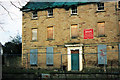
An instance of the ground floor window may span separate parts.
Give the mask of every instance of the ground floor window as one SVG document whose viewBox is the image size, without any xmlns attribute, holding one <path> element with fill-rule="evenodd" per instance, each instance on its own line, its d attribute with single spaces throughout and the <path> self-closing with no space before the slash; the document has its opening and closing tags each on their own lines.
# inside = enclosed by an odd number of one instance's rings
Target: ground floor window
<svg viewBox="0 0 120 80">
<path fill-rule="evenodd" d="M 36 49 L 31 49 L 30 52 L 30 65 L 37 65 L 37 56 L 38 58 L 37 54 L 38 50 Z"/>
<path fill-rule="evenodd" d="M 107 58 L 106 45 L 98 45 L 98 64 L 107 64 Z"/>
<path fill-rule="evenodd" d="M 119 57 L 118 61 L 119 59 L 119 65 L 120 63 L 120 43 L 119 46 L 119 52 L 118 59 Z"/>
<path fill-rule="evenodd" d="M 52 66 L 53 64 L 53 47 L 47 47 L 46 50 L 46 65 L 48 66 Z"/>
</svg>

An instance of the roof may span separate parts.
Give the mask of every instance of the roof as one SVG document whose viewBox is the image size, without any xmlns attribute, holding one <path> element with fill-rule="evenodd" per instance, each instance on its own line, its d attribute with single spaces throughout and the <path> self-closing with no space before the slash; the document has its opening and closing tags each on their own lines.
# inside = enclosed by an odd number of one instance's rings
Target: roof
<svg viewBox="0 0 120 80">
<path fill-rule="evenodd" d="M 68 9 L 72 6 L 76 6 L 89 3 L 91 2 L 29 2 L 20 10 L 25 11 L 30 11 L 39 10 L 43 10 L 51 8 L 57 8 L 55 7 L 59 8 L 63 8 Z"/>
</svg>

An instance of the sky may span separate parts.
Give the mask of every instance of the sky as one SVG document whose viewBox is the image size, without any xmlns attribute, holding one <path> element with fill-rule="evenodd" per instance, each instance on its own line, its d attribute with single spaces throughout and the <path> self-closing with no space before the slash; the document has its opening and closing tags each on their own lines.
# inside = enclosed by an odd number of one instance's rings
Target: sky
<svg viewBox="0 0 120 80">
<path fill-rule="evenodd" d="M 0 5 L 1 3 L 0 8 L 0 41 L 4 46 L 5 42 L 11 41 L 9 40 L 13 39 L 11 38 L 14 37 L 18 34 L 22 35 L 22 12 L 18 9 L 20 8 L 17 8 L 10 3 L 10 0 L 6 1 L 0 0 Z M 14 0 L 16 1 L 12 1 L 16 6 L 21 8 L 21 5 L 24 6 L 28 0 L 24 1 L 26 0 L 23 0 L 19 1 L 21 0 Z M 9 15 L 8 12 L 1 6 L 3 6 L 9 11 Z M 19 5 L 18 1 L 21 3 Z"/>
</svg>

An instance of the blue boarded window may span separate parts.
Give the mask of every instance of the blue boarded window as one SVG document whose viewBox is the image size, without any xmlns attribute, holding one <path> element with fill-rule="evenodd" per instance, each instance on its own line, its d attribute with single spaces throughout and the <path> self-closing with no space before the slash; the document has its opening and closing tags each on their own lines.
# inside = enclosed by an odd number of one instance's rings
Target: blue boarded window
<svg viewBox="0 0 120 80">
<path fill-rule="evenodd" d="M 98 45 L 98 64 L 107 64 L 107 58 L 106 45 Z"/>
<path fill-rule="evenodd" d="M 30 52 L 30 65 L 37 65 L 37 59 L 38 55 L 37 54 L 38 50 L 36 49 L 31 49 Z"/>
<path fill-rule="evenodd" d="M 46 65 L 51 66 L 53 65 L 53 47 L 47 47 L 46 50 Z"/>
<path fill-rule="evenodd" d="M 119 46 L 119 54 L 118 56 L 119 60 L 119 64 L 120 62 L 120 43 Z"/>
</svg>

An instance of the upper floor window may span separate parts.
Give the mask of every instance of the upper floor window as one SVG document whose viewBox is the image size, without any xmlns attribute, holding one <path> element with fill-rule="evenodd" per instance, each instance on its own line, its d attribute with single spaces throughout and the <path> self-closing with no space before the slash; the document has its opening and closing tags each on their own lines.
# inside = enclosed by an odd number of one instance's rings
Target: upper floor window
<svg viewBox="0 0 120 80">
<path fill-rule="evenodd" d="M 77 6 L 73 6 L 71 9 L 71 13 L 72 15 L 77 14 Z"/>
<path fill-rule="evenodd" d="M 47 38 L 48 40 L 52 40 L 53 38 L 53 26 L 49 26 L 51 27 L 47 27 Z"/>
<path fill-rule="evenodd" d="M 118 8 L 120 8 L 120 1 L 118 1 Z"/>
<path fill-rule="evenodd" d="M 77 38 L 78 36 L 78 25 L 76 24 L 72 25 L 71 26 L 71 38 Z"/>
<path fill-rule="evenodd" d="M 37 40 L 37 29 L 32 29 L 32 40 L 35 41 Z"/>
<path fill-rule="evenodd" d="M 37 19 L 38 15 L 37 17 L 37 11 L 33 11 L 35 12 L 32 12 L 32 19 Z"/>
<path fill-rule="evenodd" d="M 97 24 L 97 30 L 98 28 L 97 32 L 98 30 L 98 36 L 105 36 L 105 22 L 100 22 L 98 23 Z"/>
<path fill-rule="evenodd" d="M 48 12 L 48 17 L 54 16 L 53 15 L 53 9 L 49 9 Z"/>
<path fill-rule="evenodd" d="M 100 10 L 104 10 L 104 3 L 99 3 L 97 4 L 98 8 L 98 12 Z"/>
<path fill-rule="evenodd" d="M 120 32 L 120 20 L 119 22 L 119 34 Z"/>
</svg>

